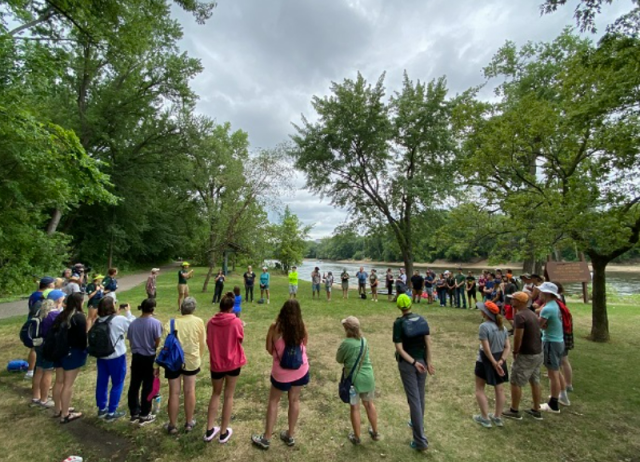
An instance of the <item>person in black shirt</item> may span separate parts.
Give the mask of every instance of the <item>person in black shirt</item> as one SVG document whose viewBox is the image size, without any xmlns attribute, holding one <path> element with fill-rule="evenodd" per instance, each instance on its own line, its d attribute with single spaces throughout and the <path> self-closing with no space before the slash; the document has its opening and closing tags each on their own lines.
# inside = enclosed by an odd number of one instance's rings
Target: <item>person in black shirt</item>
<svg viewBox="0 0 640 462">
<path fill-rule="evenodd" d="M 249 301 L 253 302 L 253 291 L 256 275 L 252 270 L 252 266 L 248 266 L 247 273 L 246 271 L 243 275 L 245 287 L 245 302 L 249 302 Z M 248 299 L 250 295 L 250 300 Z"/>
<path fill-rule="evenodd" d="M 412 302 L 416 304 L 416 297 L 417 299 L 417 303 L 421 303 L 420 302 L 422 295 L 424 284 L 424 277 L 421 276 L 419 270 L 414 270 L 414 274 L 411 278 L 412 288 Z"/>
<path fill-rule="evenodd" d="M 474 276 L 472 271 L 469 271 L 466 279 L 465 286 L 468 302 L 469 309 L 475 306 L 477 302 L 476 291 L 476 279 Z M 473 299 L 473 305 L 471 300 Z"/>
<path fill-rule="evenodd" d="M 450 272 L 447 271 L 445 274 L 446 277 L 447 291 L 449 298 L 449 307 L 453 307 L 454 303 L 454 299 L 456 290 L 456 281 L 454 275 Z M 445 307 L 446 305 L 446 298 L 445 300 Z"/>
</svg>

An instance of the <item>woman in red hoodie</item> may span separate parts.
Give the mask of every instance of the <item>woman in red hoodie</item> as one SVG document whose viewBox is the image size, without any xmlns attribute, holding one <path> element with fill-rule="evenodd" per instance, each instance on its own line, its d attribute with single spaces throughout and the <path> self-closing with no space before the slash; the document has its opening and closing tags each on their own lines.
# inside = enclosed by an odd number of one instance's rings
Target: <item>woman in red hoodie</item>
<svg viewBox="0 0 640 462">
<path fill-rule="evenodd" d="M 233 312 L 235 298 L 233 293 L 229 292 L 220 300 L 220 311 L 210 319 L 207 325 L 207 343 L 210 356 L 210 365 L 212 384 L 212 393 L 208 409 L 208 417 L 207 430 L 204 436 L 204 442 L 210 442 L 220 432 L 219 441 L 222 445 L 229 440 L 233 432 L 229 426 L 233 403 L 233 397 L 238 377 L 242 366 L 246 364 L 246 358 L 242 345 L 244 334 L 242 322 Z M 224 386 L 224 397 L 221 427 L 215 427 L 223 384 Z"/>
</svg>

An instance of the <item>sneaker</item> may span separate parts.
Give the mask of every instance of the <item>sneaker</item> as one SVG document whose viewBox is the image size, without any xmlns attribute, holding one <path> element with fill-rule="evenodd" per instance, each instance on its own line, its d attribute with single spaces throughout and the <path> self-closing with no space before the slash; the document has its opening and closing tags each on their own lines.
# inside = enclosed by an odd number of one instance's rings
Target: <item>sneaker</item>
<svg viewBox="0 0 640 462">
<path fill-rule="evenodd" d="M 253 444 L 262 449 L 267 450 L 269 449 L 270 445 L 270 440 L 264 438 L 264 435 L 252 435 L 251 440 Z"/>
<path fill-rule="evenodd" d="M 137 415 L 131 415 L 129 421 L 129 423 L 134 424 L 138 424 L 140 419 L 140 416 L 136 414 Z"/>
<path fill-rule="evenodd" d="M 228 442 L 230 439 L 233 433 L 233 432 L 232 428 L 228 427 L 226 433 L 221 433 L 220 436 L 219 442 L 220 444 L 224 444 Z"/>
<path fill-rule="evenodd" d="M 39 404 L 43 409 L 50 409 L 54 407 L 55 405 L 53 400 L 48 399 L 45 401 L 39 401 L 38 405 Z"/>
<path fill-rule="evenodd" d="M 527 409 L 529 410 L 525 410 L 525 412 L 535 419 L 538 420 L 543 420 L 543 417 L 541 412 L 533 409 Z"/>
<path fill-rule="evenodd" d="M 24 379 L 27 380 L 31 380 L 33 378 L 34 372 L 35 371 L 31 370 L 25 373 Z"/>
<path fill-rule="evenodd" d="M 107 408 L 102 410 L 99 410 L 97 416 L 99 418 L 103 418 L 103 419 L 107 416 L 108 412 Z"/>
<path fill-rule="evenodd" d="M 205 434 L 203 438 L 204 442 L 211 442 L 216 435 L 220 432 L 220 427 L 218 427 L 214 426 L 212 429 L 208 429 Z"/>
<path fill-rule="evenodd" d="M 427 450 L 428 449 L 428 445 L 427 447 L 418 447 L 415 441 L 411 441 L 410 444 L 411 449 L 413 449 L 422 452 Z"/>
<path fill-rule="evenodd" d="M 522 420 L 522 416 L 520 412 L 518 411 L 514 411 L 511 409 L 508 410 L 503 412 L 502 415 L 503 417 L 508 418 L 515 420 Z"/>
<path fill-rule="evenodd" d="M 126 414 L 125 412 L 119 411 L 115 411 L 117 412 L 107 414 L 105 418 L 105 421 L 109 422 L 113 422 L 125 416 Z"/>
<path fill-rule="evenodd" d="M 567 385 L 566 390 L 566 392 L 573 392 L 574 390 L 573 386 L 571 385 Z"/>
<path fill-rule="evenodd" d="M 293 446 L 295 443 L 295 439 L 292 437 L 290 437 L 287 430 L 284 430 L 280 432 L 280 439 L 288 446 Z"/>
<path fill-rule="evenodd" d="M 39 407 L 41 401 L 38 399 L 32 398 L 29 404 L 30 407 Z"/>
<path fill-rule="evenodd" d="M 491 413 L 488 415 L 492 423 L 497 427 L 504 427 L 504 423 L 501 417 L 495 417 L 495 415 Z"/>
<path fill-rule="evenodd" d="M 139 426 L 141 426 L 142 427 L 152 423 L 156 420 L 156 416 L 154 414 L 150 414 L 148 415 L 139 417 Z"/>
<path fill-rule="evenodd" d="M 369 426 L 368 432 L 373 441 L 379 441 L 380 439 L 380 435 L 378 432 L 374 432 L 372 428 L 370 427 Z"/>
<path fill-rule="evenodd" d="M 548 403 L 543 403 L 540 407 L 540 411 L 545 412 L 553 413 L 555 414 L 559 414 L 560 412 L 560 410 L 555 410 L 550 407 Z"/>
<path fill-rule="evenodd" d="M 490 419 L 486 419 L 480 415 L 473 415 L 473 420 L 477 423 L 481 425 L 485 428 L 491 428 L 492 424 Z"/>
<path fill-rule="evenodd" d="M 559 399 L 558 400 L 559 404 L 562 404 L 563 406 L 567 406 L 567 407 L 571 405 L 571 403 L 565 391 L 565 392 L 560 393 Z"/>
<path fill-rule="evenodd" d="M 348 439 L 352 444 L 356 445 L 360 445 L 361 443 L 361 442 L 360 438 L 356 437 L 354 433 L 352 432 L 348 434 Z"/>
</svg>

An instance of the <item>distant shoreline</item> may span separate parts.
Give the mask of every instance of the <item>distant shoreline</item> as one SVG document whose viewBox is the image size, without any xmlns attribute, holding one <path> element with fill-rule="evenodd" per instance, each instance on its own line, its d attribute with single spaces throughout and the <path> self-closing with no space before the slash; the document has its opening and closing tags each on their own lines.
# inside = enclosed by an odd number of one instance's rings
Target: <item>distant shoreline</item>
<svg viewBox="0 0 640 462">
<path fill-rule="evenodd" d="M 515 274 L 522 272 L 522 263 L 511 262 L 511 263 L 488 264 L 487 260 L 483 260 L 475 262 L 462 263 L 456 262 L 449 262 L 442 260 L 437 260 L 431 263 L 414 262 L 414 267 L 422 269 L 430 268 L 441 269 L 448 269 L 453 270 L 460 267 L 477 270 L 492 269 L 500 268 L 504 271 L 511 268 Z M 339 263 L 353 264 L 367 266 L 383 267 L 388 266 L 402 266 L 402 262 L 384 262 L 365 260 L 329 260 Z M 640 273 L 640 265 L 622 264 L 609 264 L 606 272 L 629 273 Z"/>
</svg>

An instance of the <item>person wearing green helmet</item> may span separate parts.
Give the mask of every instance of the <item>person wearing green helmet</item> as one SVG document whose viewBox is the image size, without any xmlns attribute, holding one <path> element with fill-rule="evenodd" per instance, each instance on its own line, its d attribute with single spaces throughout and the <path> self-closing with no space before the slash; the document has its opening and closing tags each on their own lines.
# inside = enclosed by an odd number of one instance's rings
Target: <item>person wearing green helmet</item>
<svg viewBox="0 0 640 462">
<path fill-rule="evenodd" d="M 189 296 L 189 290 L 188 281 L 193 275 L 193 270 L 189 270 L 190 264 L 186 261 L 181 264 L 181 268 L 178 273 L 178 310 L 180 310 L 184 299 Z"/>
<path fill-rule="evenodd" d="M 413 432 L 413 439 L 410 444 L 411 448 L 421 451 L 428 450 L 428 441 L 424 432 L 425 388 L 427 371 L 431 376 L 436 372 L 433 364 L 429 325 L 423 317 L 411 312 L 412 299 L 404 293 L 397 296 L 397 307 L 402 311 L 402 315 L 395 320 L 393 327 L 393 341 L 395 345 L 399 371 L 410 409 L 411 425 Z"/>
</svg>

